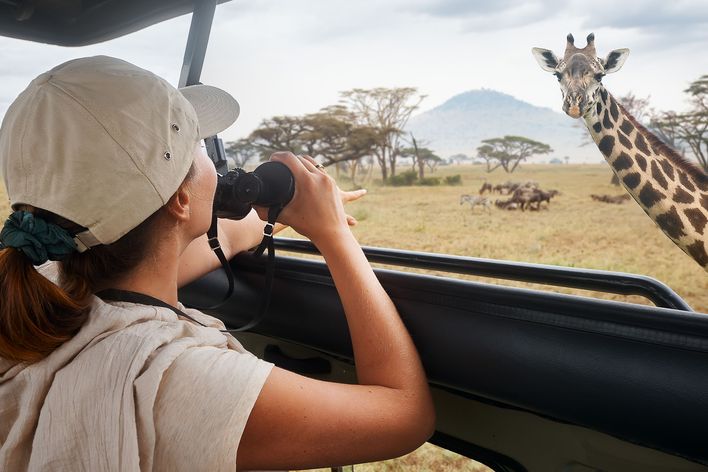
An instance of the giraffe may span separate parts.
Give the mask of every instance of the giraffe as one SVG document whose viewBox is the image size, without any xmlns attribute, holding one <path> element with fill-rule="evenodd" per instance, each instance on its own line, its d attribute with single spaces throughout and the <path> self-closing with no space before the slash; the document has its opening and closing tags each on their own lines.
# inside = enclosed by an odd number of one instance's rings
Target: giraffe
<svg viewBox="0 0 708 472">
<path fill-rule="evenodd" d="M 587 36 L 587 45 L 581 49 L 575 46 L 572 34 L 568 35 L 565 53 L 561 61 L 549 49 L 533 48 L 532 53 L 543 70 L 553 73 L 559 82 L 563 98 L 563 109 L 572 119 L 582 117 L 595 143 L 625 188 L 644 211 L 670 239 L 708 272 L 708 175 L 700 168 L 685 160 L 632 117 L 603 86 L 602 79 L 605 75 L 620 70 L 629 53 L 629 49 L 615 49 L 603 59 L 596 56 L 593 33 Z"/>
</svg>

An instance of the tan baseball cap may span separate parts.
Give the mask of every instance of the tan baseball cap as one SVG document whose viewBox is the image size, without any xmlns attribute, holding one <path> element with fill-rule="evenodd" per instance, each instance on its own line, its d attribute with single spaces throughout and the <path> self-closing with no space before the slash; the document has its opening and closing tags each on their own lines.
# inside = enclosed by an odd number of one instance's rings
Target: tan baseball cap
<svg viewBox="0 0 708 472">
<path fill-rule="evenodd" d="M 27 204 L 50 211 L 89 229 L 75 236 L 80 251 L 92 246 L 114 242 L 141 223 L 170 199 L 184 179 L 192 163 L 199 140 L 214 135 L 230 126 L 238 117 L 239 105 L 231 95 L 215 87 L 200 85 L 177 89 L 155 74 L 119 59 L 103 56 L 97 56 L 68 61 L 35 78 L 8 108 L 0 129 L 0 167 L 12 206 Z"/>
</svg>

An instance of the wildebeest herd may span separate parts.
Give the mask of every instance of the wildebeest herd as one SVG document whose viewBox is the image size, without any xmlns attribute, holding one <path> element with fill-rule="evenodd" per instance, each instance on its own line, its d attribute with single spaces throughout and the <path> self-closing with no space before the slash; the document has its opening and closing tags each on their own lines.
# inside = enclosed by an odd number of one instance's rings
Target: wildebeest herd
<svg viewBox="0 0 708 472">
<path fill-rule="evenodd" d="M 479 191 L 479 195 L 461 195 L 460 204 L 468 203 L 473 210 L 475 206 L 480 206 L 489 211 L 492 205 L 504 210 L 515 210 L 520 209 L 523 211 L 527 210 L 537 211 L 541 209 L 541 203 L 546 202 L 546 206 L 550 205 L 550 200 L 561 193 L 556 190 L 542 190 L 536 181 L 516 182 L 508 181 L 504 183 L 496 185 L 486 182 L 482 186 Z M 509 195 L 508 199 L 497 199 L 492 203 L 491 199 L 483 195 L 488 191 L 490 195 L 498 192 L 501 195 Z"/>
<path fill-rule="evenodd" d="M 471 210 L 478 206 L 489 212 L 492 206 L 506 210 L 523 210 L 537 211 L 543 208 L 549 208 L 551 199 L 561 193 L 556 189 L 543 190 L 536 181 L 516 182 L 509 181 L 495 185 L 485 181 L 479 190 L 478 194 L 464 194 L 460 196 L 460 205 L 468 204 Z M 591 194 L 592 201 L 614 204 L 621 204 L 631 198 L 628 194 L 614 195 L 601 195 Z M 509 196 L 505 199 L 493 199 L 489 197 L 496 193 Z M 540 206 L 543 202 L 547 203 L 545 207 Z M 489 191 L 489 196 L 483 196 Z"/>
</svg>

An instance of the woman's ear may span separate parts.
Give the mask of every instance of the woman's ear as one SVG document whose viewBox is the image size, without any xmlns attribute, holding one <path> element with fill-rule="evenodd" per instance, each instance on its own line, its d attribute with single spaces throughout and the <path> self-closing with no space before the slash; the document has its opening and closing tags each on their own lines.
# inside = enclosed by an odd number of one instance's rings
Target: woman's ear
<svg viewBox="0 0 708 472">
<path fill-rule="evenodd" d="M 168 213 L 178 221 L 183 222 L 189 220 L 191 213 L 191 193 L 186 189 L 186 185 L 181 185 L 165 206 Z"/>
</svg>

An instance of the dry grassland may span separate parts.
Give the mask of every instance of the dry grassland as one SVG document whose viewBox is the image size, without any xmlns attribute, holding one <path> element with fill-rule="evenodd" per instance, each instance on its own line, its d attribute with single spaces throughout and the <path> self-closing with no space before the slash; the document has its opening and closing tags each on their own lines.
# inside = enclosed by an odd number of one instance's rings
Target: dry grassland
<svg viewBox="0 0 708 472">
<path fill-rule="evenodd" d="M 591 201 L 590 194 L 622 194 L 624 189 L 610 185 L 611 172 L 606 164 L 591 165 L 526 165 L 512 174 L 497 172 L 488 175 L 481 166 L 444 167 L 433 175 L 441 177 L 461 173 L 464 185 L 429 187 L 383 187 L 371 183 L 367 196 L 347 209 L 360 222 L 354 230 L 361 244 L 438 253 L 596 269 L 642 274 L 662 281 L 684 298 L 695 311 L 708 312 L 708 275 L 701 267 L 669 240 L 633 200 L 617 205 Z M 535 180 L 544 189 L 558 189 L 562 194 L 553 199 L 547 209 L 544 202 L 541 212 L 506 211 L 495 208 L 486 213 L 480 206 L 471 211 L 467 205 L 459 206 L 460 195 L 464 193 L 476 194 L 485 179 L 494 184 L 510 180 L 518 181 Z M 641 303 L 650 303 L 642 297 L 615 295 L 503 281 L 497 283 L 556 290 L 561 292 Z M 494 283 L 488 279 L 464 277 Z M 492 198 L 508 198 L 495 194 Z"/>
</svg>

